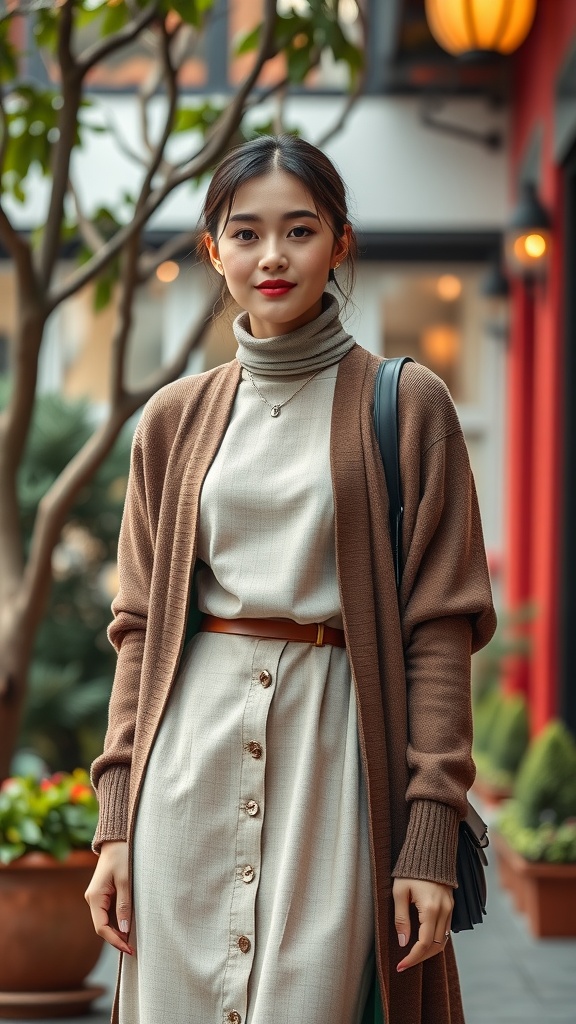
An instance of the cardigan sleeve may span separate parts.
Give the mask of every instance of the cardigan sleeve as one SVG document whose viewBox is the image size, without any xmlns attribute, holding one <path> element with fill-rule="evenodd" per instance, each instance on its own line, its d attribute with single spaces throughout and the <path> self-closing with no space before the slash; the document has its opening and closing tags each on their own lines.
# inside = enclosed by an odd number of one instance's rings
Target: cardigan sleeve
<svg viewBox="0 0 576 1024">
<path fill-rule="evenodd" d="M 153 559 L 153 546 L 147 511 L 141 440 L 141 420 L 133 439 L 128 483 L 118 542 L 118 564 L 119 590 L 112 603 L 113 619 L 108 628 L 108 637 L 118 655 L 108 714 L 108 724 L 103 751 L 91 764 L 91 781 L 98 795 L 99 819 L 92 847 L 99 854 L 103 840 L 127 840 L 129 781 L 148 608 Z"/>
<path fill-rule="evenodd" d="M 425 399 L 423 416 L 405 414 L 404 450 L 401 443 L 401 472 L 404 489 L 404 564 L 400 598 L 407 694 L 408 730 L 407 762 L 410 775 L 405 799 L 411 804 L 406 838 L 392 874 L 396 877 L 425 878 L 457 886 L 455 867 L 459 822 L 467 813 L 467 794 L 476 774 L 471 754 L 472 738 L 471 688 L 470 684 L 471 654 L 488 642 L 496 626 L 478 502 L 464 437 L 449 393 L 438 377 L 420 368 Z"/>
</svg>

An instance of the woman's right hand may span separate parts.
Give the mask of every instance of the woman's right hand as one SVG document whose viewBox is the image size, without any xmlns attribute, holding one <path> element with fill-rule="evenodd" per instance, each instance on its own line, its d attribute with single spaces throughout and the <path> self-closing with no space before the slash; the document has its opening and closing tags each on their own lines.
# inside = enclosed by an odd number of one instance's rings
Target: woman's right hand
<svg viewBox="0 0 576 1024">
<path fill-rule="evenodd" d="M 128 944 L 127 939 L 130 929 L 131 913 L 128 866 L 128 843 L 124 841 L 104 841 L 102 845 L 96 869 L 84 896 L 90 908 L 95 930 L 102 938 L 120 951 L 131 955 L 135 952 Z M 118 927 L 113 925 L 114 917 Z"/>
</svg>

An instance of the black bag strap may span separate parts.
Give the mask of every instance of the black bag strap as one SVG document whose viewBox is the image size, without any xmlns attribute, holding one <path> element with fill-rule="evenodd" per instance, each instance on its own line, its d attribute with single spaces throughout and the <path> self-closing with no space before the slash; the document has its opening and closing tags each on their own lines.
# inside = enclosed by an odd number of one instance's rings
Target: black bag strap
<svg viewBox="0 0 576 1024">
<path fill-rule="evenodd" d="M 398 589 L 401 578 L 401 534 L 403 507 L 400 475 L 398 425 L 398 385 L 401 371 L 405 363 L 414 361 L 410 356 L 385 359 L 378 368 L 375 385 L 374 406 L 374 426 L 382 459 L 389 497 L 391 538 L 394 561 L 396 584 Z"/>
<path fill-rule="evenodd" d="M 375 384 L 374 407 L 374 425 L 383 464 L 389 497 L 391 537 L 397 589 L 401 580 L 401 532 L 403 509 L 399 460 L 398 406 L 397 396 L 400 374 L 405 362 L 415 361 L 410 357 L 396 357 L 384 360 L 378 368 Z M 460 831 L 466 828 L 477 850 L 479 859 L 486 865 L 487 861 L 483 848 L 489 843 L 487 832 L 488 828 L 468 800 L 468 815 L 460 824 Z M 470 927 L 470 924 L 460 924 L 454 930 Z M 487 896 L 483 894 L 483 913 Z M 462 841 L 460 837 L 458 850 L 460 855 Z M 483 885 L 485 881 L 483 873 L 479 867 Z M 458 906 L 461 905 L 462 893 L 458 899 Z M 481 916 L 473 923 L 478 923 L 482 920 Z"/>
</svg>

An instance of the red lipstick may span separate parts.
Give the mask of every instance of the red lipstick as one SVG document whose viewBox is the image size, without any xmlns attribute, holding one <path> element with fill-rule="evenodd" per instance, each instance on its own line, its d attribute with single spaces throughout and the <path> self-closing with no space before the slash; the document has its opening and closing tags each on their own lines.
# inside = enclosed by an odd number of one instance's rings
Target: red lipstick
<svg viewBox="0 0 576 1024">
<path fill-rule="evenodd" d="M 288 293 L 296 284 L 280 279 L 276 279 L 274 280 L 267 280 L 258 285 L 257 289 L 263 294 L 270 297 L 279 297 Z"/>
</svg>

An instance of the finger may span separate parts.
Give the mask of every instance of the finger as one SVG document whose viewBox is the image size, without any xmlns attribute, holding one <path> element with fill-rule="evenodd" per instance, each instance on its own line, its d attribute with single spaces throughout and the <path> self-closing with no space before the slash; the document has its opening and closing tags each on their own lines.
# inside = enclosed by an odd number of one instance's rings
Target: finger
<svg viewBox="0 0 576 1024">
<path fill-rule="evenodd" d="M 440 948 L 444 947 L 450 936 L 451 915 L 451 911 L 439 920 L 434 936 L 434 944 L 437 948 L 434 952 L 438 952 Z"/>
<path fill-rule="evenodd" d="M 407 945 L 410 938 L 411 925 L 410 924 L 410 891 L 409 886 L 402 886 L 396 885 L 393 890 L 393 894 L 395 914 L 395 926 L 397 933 L 399 945 L 403 947 Z"/>
<path fill-rule="evenodd" d="M 426 911 L 419 911 L 420 919 L 420 924 L 418 938 L 411 951 L 397 966 L 398 973 L 399 972 L 415 965 L 427 957 L 430 953 L 433 942 L 436 927 L 437 917 L 436 912 Z"/>
<path fill-rule="evenodd" d="M 130 931 L 131 925 L 132 910 L 129 889 L 127 880 L 117 882 L 116 903 L 116 915 L 118 927 L 121 933 L 127 938 Z"/>
<path fill-rule="evenodd" d="M 109 923 L 109 910 L 111 899 L 109 894 L 105 893 L 100 893 L 99 898 L 91 900 L 90 906 L 94 927 L 97 934 L 119 951 L 128 953 L 132 955 L 134 951 L 120 932 Z"/>
<path fill-rule="evenodd" d="M 423 932 L 422 925 L 419 934 L 419 940 L 405 959 L 398 964 L 398 970 L 401 971 L 433 956 L 444 949 L 449 938 L 453 903 L 451 903 L 450 908 L 447 912 L 444 908 L 439 908 L 438 913 L 428 921 L 426 928 Z M 427 941 L 429 935 L 428 928 L 429 924 L 434 932 L 432 942 Z"/>
</svg>

